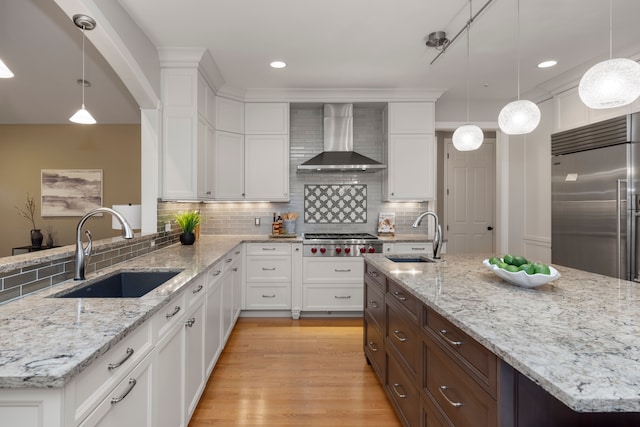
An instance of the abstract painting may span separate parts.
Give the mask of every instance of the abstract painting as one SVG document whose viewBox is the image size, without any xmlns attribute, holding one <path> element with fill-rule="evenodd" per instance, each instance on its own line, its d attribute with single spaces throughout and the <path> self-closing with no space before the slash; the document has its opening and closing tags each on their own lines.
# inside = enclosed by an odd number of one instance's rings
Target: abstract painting
<svg viewBox="0 0 640 427">
<path fill-rule="evenodd" d="M 83 216 L 89 211 L 102 205 L 102 181 L 103 171 L 99 169 L 81 169 L 75 170 L 50 169 L 41 171 L 41 216 Z"/>
</svg>

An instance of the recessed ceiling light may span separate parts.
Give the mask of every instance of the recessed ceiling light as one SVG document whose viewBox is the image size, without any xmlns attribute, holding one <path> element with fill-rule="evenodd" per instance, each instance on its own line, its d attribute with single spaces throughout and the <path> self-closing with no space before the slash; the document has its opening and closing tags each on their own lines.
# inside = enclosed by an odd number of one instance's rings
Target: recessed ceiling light
<svg viewBox="0 0 640 427">
<path fill-rule="evenodd" d="M 286 67 L 286 63 L 281 61 L 274 61 L 270 63 L 270 66 L 274 68 L 284 68 Z"/>
<path fill-rule="evenodd" d="M 549 61 L 544 61 L 538 64 L 538 68 L 548 68 L 556 65 L 557 63 L 557 61 L 553 60 L 547 60 Z"/>
</svg>

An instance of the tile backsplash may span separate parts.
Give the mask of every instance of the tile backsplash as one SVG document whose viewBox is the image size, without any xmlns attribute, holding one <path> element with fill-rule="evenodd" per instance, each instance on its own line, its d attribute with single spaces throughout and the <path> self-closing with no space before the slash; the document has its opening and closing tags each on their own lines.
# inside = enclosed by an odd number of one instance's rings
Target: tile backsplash
<svg viewBox="0 0 640 427">
<path fill-rule="evenodd" d="M 382 212 L 396 212 L 396 234 L 425 234 L 427 230 L 426 224 L 415 230 L 411 225 L 419 213 L 428 209 L 428 203 L 394 203 L 382 202 L 382 173 L 338 172 L 327 173 L 305 172 L 297 172 L 297 166 L 323 150 L 323 106 L 319 104 L 290 104 L 290 203 L 240 202 L 187 203 L 159 202 L 159 228 L 163 225 L 161 217 L 163 212 L 169 220 L 168 212 L 187 209 L 199 209 L 204 217 L 201 234 L 269 234 L 274 212 L 294 211 L 300 214 L 296 226 L 297 232 L 359 232 L 376 233 L 378 214 Z M 305 223 L 303 219 L 304 209 L 304 185 L 367 185 L 367 203 L 366 222 L 356 223 Z M 383 162 L 383 131 L 382 120 L 384 108 L 382 104 L 372 104 L 366 105 L 354 104 L 354 150 L 364 155 Z M 260 218 L 260 226 L 255 226 L 255 218 Z"/>
</svg>

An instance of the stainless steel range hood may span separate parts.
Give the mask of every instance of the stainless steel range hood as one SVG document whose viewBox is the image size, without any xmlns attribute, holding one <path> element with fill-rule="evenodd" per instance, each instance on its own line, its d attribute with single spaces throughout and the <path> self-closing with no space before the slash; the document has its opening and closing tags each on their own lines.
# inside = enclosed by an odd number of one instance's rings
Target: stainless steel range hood
<svg viewBox="0 0 640 427">
<path fill-rule="evenodd" d="M 337 172 L 346 171 L 374 172 L 381 169 L 385 169 L 386 165 L 353 151 L 353 104 L 324 104 L 324 151 L 298 166 L 299 171 Z"/>
</svg>

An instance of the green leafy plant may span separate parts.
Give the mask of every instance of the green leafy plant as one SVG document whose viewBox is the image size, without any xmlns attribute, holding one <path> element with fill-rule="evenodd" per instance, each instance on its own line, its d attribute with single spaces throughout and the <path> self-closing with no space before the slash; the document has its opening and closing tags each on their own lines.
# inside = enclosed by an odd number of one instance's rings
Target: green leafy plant
<svg viewBox="0 0 640 427">
<path fill-rule="evenodd" d="M 25 203 L 25 209 L 21 209 L 15 206 L 18 214 L 23 217 L 30 221 L 32 225 L 32 229 L 37 229 L 35 221 L 35 215 L 36 205 L 34 197 L 27 193 L 27 199 Z"/>
<path fill-rule="evenodd" d="M 200 213 L 196 210 L 193 211 L 179 212 L 175 214 L 175 218 L 177 223 L 185 234 L 193 233 L 194 229 L 201 223 L 201 217 Z"/>
</svg>

